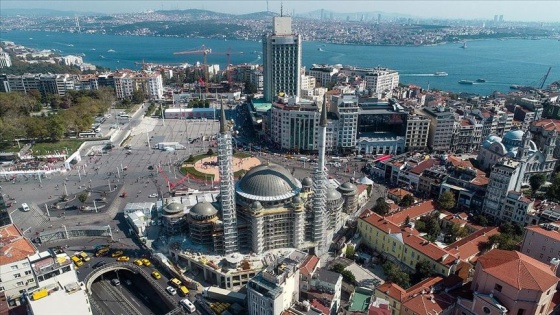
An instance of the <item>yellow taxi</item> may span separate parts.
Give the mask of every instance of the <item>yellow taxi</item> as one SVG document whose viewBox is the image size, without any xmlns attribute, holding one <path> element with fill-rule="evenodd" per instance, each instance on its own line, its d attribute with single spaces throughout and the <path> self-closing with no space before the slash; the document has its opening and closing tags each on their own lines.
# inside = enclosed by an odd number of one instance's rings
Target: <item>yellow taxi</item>
<svg viewBox="0 0 560 315">
<path fill-rule="evenodd" d="M 151 263 L 148 259 L 144 258 L 142 259 L 141 260 L 142 264 L 145 266 L 151 266 Z"/>
<path fill-rule="evenodd" d="M 122 256 L 123 255 L 123 251 L 119 250 L 114 252 L 111 254 L 111 257 L 115 258 L 116 257 Z"/>
<path fill-rule="evenodd" d="M 138 266 L 142 266 L 143 264 L 141 260 L 138 259 L 134 261 L 134 264 Z"/>
<path fill-rule="evenodd" d="M 117 261 L 122 262 L 127 262 L 131 259 L 127 256 L 121 256 L 117 258 Z"/>
<path fill-rule="evenodd" d="M 159 272 L 155 270 L 151 273 L 151 274 L 153 278 L 157 279 L 156 280 L 161 278 L 161 276 Z"/>
<path fill-rule="evenodd" d="M 176 288 L 179 288 L 182 284 L 180 280 L 176 278 L 173 278 L 169 280 L 169 283 Z"/>
</svg>

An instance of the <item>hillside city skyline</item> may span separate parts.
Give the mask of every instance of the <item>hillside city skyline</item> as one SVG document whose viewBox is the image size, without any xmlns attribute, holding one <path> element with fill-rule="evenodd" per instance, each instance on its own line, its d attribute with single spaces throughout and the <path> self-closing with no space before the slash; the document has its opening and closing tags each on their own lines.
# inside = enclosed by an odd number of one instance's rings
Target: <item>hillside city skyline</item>
<svg viewBox="0 0 560 315">
<path fill-rule="evenodd" d="M 350 19 L 361 18 L 353 15 L 379 13 L 391 16 L 397 15 L 422 19 L 440 19 L 491 20 L 496 16 L 502 16 L 505 21 L 548 22 L 558 22 L 557 13 L 560 9 L 560 3 L 548 1 L 456 1 L 451 2 L 429 1 L 344 1 L 345 5 L 341 7 L 339 2 L 331 1 L 282 1 L 191 1 L 187 2 L 175 1 L 144 1 L 136 2 L 132 8 L 129 1 L 103 1 L 101 6 L 99 1 L 17 1 L 7 0 L 2 3 L 3 10 L 42 9 L 82 12 L 89 14 L 94 13 L 114 14 L 121 13 L 135 13 L 152 10 L 175 10 L 200 9 L 224 13 L 241 14 L 265 11 L 280 13 L 281 6 L 285 15 L 305 16 L 309 13 L 320 9 L 341 14 L 347 14 Z"/>
</svg>

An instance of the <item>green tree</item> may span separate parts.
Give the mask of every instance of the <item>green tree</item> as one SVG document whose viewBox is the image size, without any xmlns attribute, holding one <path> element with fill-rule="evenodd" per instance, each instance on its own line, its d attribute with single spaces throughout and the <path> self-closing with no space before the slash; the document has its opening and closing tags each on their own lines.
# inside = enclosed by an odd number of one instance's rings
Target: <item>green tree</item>
<svg viewBox="0 0 560 315">
<path fill-rule="evenodd" d="M 252 83 L 248 80 L 245 83 L 245 94 L 255 94 L 257 91 L 257 87 Z"/>
<path fill-rule="evenodd" d="M 47 130 L 49 137 L 52 141 L 57 141 L 61 139 L 64 135 L 66 128 L 64 122 L 61 117 L 62 116 L 56 115 L 52 115 L 47 118 Z"/>
<path fill-rule="evenodd" d="M 343 271 L 339 273 L 342 275 L 344 281 L 345 281 L 351 284 L 356 284 L 356 280 L 355 277 L 351 271 L 347 270 L 343 270 Z"/>
<path fill-rule="evenodd" d="M 386 275 L 388 281 L 395 283 L 405 289 L 409 287 L 410 285 L 410 278 L 409 274 L 403 271 L 396 265 L 390 262 L 387 262 L 383 264 L 383 269 Z"/>
<path fill-rule="evenodd" d="M 145 95 L 143 91 L 141 90 L 137 90 L 133 92 L 132 97 L 132 102 L 136 104 L 139 104 L 144 102 L 145 100 Z"/>
<path fill-rule="evenodd" d="M 449 229 L 448 228 L 448 233 L 446 236 L 446 242 L 448 243 L 452 243 L 461 238 L 465 237 L 469 234 L 467 229 L 464 227 L 462 227 L 458 224 L 453 223 Z"/>
<path fill-rule="evenodd" d="M 212 149 L 210 148 L 209 148 L 206 154 L 207 155 L 214 155 L 214 153 Z"/>
<path fill-rule="evenodd" d="M 410 222 L 410 218 L 407 214 L 407 217 L 405 219 L 405 225 L 408 225 Z"/>
<path fill-rule="evenodd" d="M 546 178 L 544 174 L 539 174 L 536 174 L 530 177 L 529 181 L 533 195 L 537 194 L 536 193 L 540 188 L 546 181 Z"/>
<path fill-rule="evenodd" d="M 448 210 L 452 209 L 456 204 L 456 202 L 454 194 L 450 191 L 444 191 L 440 196 L 438 201 L 441 208 Z"/>
<path fill-rule="evenodd" d="M 560 173 L 556 173 L 554 177 L 550 186 L 547 191 L 547 197 L 550 199 L 557 200 L 555 201 L 560 201 Z"/>
<path fill-rule="evenodd" d="M 78 199 L 81 203 L 85 203 L 88 197 L 88 193 L 87 192 L 83 192 L 78 196 Z"/>
<path fill-rule="evenodd" d="M 479 225 L 484 227 L 488 226 L 489 222 L 488 218 L 483 214 L 478 214 L 478 215 L 474 217 L 474 221 Z"/>
<path fill-rule="evenodd" d="M 382 216 L 384 216 L 389 213 L 390 208 L 389 204 L 385 201 L 385 198 L 381 197 L 379 197 L 376 201 L 376 203 L 373 208 L 373 211 L 378 214 Z"/>
<path fill-rule="evenodd" d="M 415 265 L 416 276 L 421 280 L 428 278 L 432 273 L 432 268 L 430 263 L 427 259 L 419 262 Z"/>
<path fill-rule="evenodd" d="M 519 244 L 521 240 L 520 237 L 517 237 L 511 234 L 505 233 L 498 233 L 500 234 L 495 234 L 489 237 L 489 242 L 490 244 L 495 246 L 499 249 L 506 250 L 515 250 L 519 249 Z"/>
<path fill-rule="evenodd" d="M 408 207 L 412 205 L 415 201 L 414 197 L 410 194 L 408 194 L 404 196 L 401 201 L 400 204 L 401 207 Z"/>
<path fill-rule="evenodd" d="M 355 254 L 355 250 L 354 246 L 350 245 L 347 245 L 346 250 L 345 256 L 349 259 L 353 259 Z"/>
</svg>

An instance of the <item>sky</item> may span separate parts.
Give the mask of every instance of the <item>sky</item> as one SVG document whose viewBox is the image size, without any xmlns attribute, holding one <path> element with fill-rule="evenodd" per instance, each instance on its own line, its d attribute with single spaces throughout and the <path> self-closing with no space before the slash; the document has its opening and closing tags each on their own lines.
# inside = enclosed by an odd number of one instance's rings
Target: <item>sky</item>
<svg viewBox="0 0 560 315">
<path fill-rule="evenodd" d="M 497 1 L 477 0 L 443 0 L 429 1 L 415 0 L 401 1 L 397 0 L 389 1 L 368 0 L 370 1 L 342 0 L 335 1 L 327 0 L 282 0 L 284 11 L 290 13 L 295 10 L 296 14 L 321 9 L 344 13 L 367 12 L 380 11 L 388 13 L 399 13 L 421 18 L 479 19 L 486 20 L 492 20 L 495 15 L 503 15 L 505 21 L 529 21 L 560 22 L 560 1 L 556 0 L 540 1 L 524 0 L 501 0 Z M 108 13 L 122 13 L 139 12 L 150 10 L 191 9 L 191 8 L 239 14 L 263 11 L 267 10 L 267 2 L 269 11 L 280 12 L 281 1 L 251 0 L 212 0 L 198 1 L 189 0 L 177 1 L 129 0 L 125 1 L 115 0 L 63 0 L 59 1 L 43 0 L 39 1 L 23 0 L 0 0 L 0 9 L 52 9 L 68 11 L 78 11 Z"/>
</svg>

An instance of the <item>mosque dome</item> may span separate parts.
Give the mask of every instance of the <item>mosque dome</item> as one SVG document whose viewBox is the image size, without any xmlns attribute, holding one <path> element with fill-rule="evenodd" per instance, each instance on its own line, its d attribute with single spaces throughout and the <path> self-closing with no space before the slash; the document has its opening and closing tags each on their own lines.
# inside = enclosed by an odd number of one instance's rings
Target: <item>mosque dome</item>
<svg viewBox="0 0 560 315">
<path fill-rule="evenodd" d="M 274 201 L 285 200 L 294 196 L 300 192 L 302 185 L 298 180 L 293 177 L 287 169 L 279 165 L 272 164 L 257 166 L 248 171 L 237 183 L 236 188 L 238 194 L 250 200 L 269 201 Z"/>
<path fill-rule="evenodd" d="M 256 210 L 262 209 L 262 204 L 258 201 L 254 201 L 251 205 L 251 209 Z"/>
<path fill-rule="evenodd" d="M 302 199 L 298 196 L 294 196 L 292 199 L 292 204 L 297 205 L 301 205 L 303 203 Z"/>
<path fill-rule="evenodd" d="M 353 184 L 350 182 L 346 182 L 344 183 L 338 187 L 339 190 L 345 193 L 355 192 L 357 191 L 357 187 Z"/>
<path fill-rule="evenodd" d="M 310 177 L 306 177 L 302 179 L 301 183 L 304 188 L 308 188 L 312 187 L 313 183 L 312 179 Z"/>
<path fill-rule="evenodd" d="M 199 202 L 194 206 L 190 209 L 189 213 L 192 217 L 197 218 L 206 218 L 214 216 L 218 214 L 218 211 L 211 203 L 207 202 Z"/>
<path fill-rule="evenodd" d="M 522 140 L 524 133 L 522 130 L 511 130 L 505 134 L 503 138 L 504 141 L 518 142 L 522 141 Z"/>
<path fill-rule="evenodd" d="M 335 201 L 340 199 L 341 198 L 341 194 L 337 190 L 333 188 L 329 188 L 327 191 L 327 195 L 326 193 L 327 199 L 329 201 Z"/>
<path fill-rule="evenodd" d="M 168 214 L 176 214 L 182 211 L 183 211 L 184 208 L 182 204 L 173 202 L 169 204 L 164 207 L 164 211 Z"/>
</svg>

